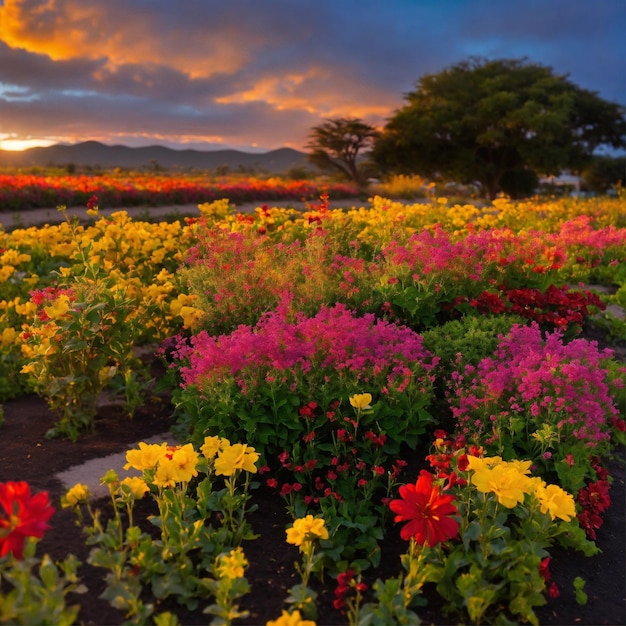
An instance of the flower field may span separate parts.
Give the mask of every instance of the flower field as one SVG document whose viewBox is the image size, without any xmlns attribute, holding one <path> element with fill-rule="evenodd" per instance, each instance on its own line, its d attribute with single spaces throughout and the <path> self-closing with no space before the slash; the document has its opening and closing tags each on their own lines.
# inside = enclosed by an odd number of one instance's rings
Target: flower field
<svg viewBox="0 0 626 626">
<path fill-rule="evenodd" d="M 90 221 L 0 232 L 0 402 L 33 392 L 45 399 L 53 416 L 48 435 L 77 441 L 93 432 L 102 394 L 117 398 L 130 418 L 157 391 L 166 390 L 174 408 L 176 442 L 142 443 L 126 453 L 127 466 L 138 475 L 121 480 L 115 467 L 102 477 L 111 494 L 105 517 L 83 484 L 74 485 L 57 504 L 18 480 L 0 484 L 0 623 L 33 623 L 43 605 L 56 623 L 74 623 L 79 612 L 80 566 L 71 556 L 55 564 L 36 550 L 56 506 L 74 511 L 89 548 L 88 565 L 102 570 L 104 597 L 128 623 L 181 624 L 177 610 L 199 613 L 210 624 L 249 623 L 241 602 L 249 593 L 247 547 L 259 540 L 250 521 L 256 489 L 269 490 L 292 521 L 285 527 L 285 544 L 297 548 L 296 583 L 285 594 L 283 607 L 268 624 L 309 626 L 332 609 L 337 624 L 419 624 L 420 609 L 435 597 L 444 615 L 458 623 L 540 623 L 536 610 L 562 593 L 549 570 L 555 549 L 592 557 L 611 501 L 608 459 L 623 450 L 626 413 L 625 366 L 612 352 L 580 336 L 590 321 L 611 339 L 624 338 L 625 321 L 611 312 L 626 305 L 626 216 L 624 197 L 513 202 L 502 199 L 485 208 L 439 200 L 411 205 L 374 196 L 363 208 L 333 209 L 325 193 L 305 211 L 260 205 L 253 214 L 238 214 L 224 198 L 199 204 L 198 217 L 159 223 L 132 220 L 124 210 L 101 218 L 95 196 L 84 199 Z M 378 577 L 386 542 L 396 536 L 407 543 L 393 576 Z M 156 383 L 140 349 L 154 353 L 166 372 Z M 585 578 L 573 575 L 568 582 L 580 603 L 586 602 Z M 140 514 L 148 500 L 154 509 L 147 519 Z"/>
<path fill-rule="evenodd" d="M 18 211 L 33 208 L 49 208 L 61 205 L 72 206 L 84 206 L 92 195 L 98 195 L 101 208 L 144 206 L 161 206 L 210 202 L 225 197 L 235 203 L 264 200 L 314 200 L 322 193 L 327 192 L 338 198 L 356 196 L 358 191 L 352 186 L 335 183 L 314 183 L 307 181 L 287 181 L 280 178 L 222 177 L 216 180 L 206 176 L 156 174 L 152 175 L 138 174 L 57 175 L 5 174 L 0 173 L 0 205 L 3 211 Z"/>
</svg>

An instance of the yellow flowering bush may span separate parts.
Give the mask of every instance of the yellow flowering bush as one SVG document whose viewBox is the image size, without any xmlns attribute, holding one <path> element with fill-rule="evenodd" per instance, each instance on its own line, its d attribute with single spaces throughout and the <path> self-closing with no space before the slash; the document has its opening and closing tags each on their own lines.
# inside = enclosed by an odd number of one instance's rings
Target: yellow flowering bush
<svg viewBox="0 0 626 626">
<path fill-rule="evenodd" d="M 128 618 L 142 621 L 152 614 L 154 607 L 142 601 L 143 588 L 149 588 L 157 600 L 173 597 L 193 610 L 201 599 L 213 599 L 213 603 L 206 606 L 205 611 L 222 618 L 248 615 L 237 610 L 236 600 L 250 590 L 244 572 L 248 564 L 240 543 L 254 537 L 246 518 L 250 486 L 249 475 L 257 471 L 258 454 L 246 444 L 232 444 L 224 438 L 208 436 L 198 451 L 191 444 L 141 443 L 126 452 L 126 462 L 122 469 L 141 473 L 120 479 L 113 468 L 100 481 L 108 486 L 114 516 L 105 525 L 98 510 L 93 509 L 88 486 L 76 483 L 62 498 L 63 508 L 74 508 L 92 547 L 88 560 L 91 565 L 108 569 L 107 588 L 103 596 L 125 612 Z M 134 518 L 135 503 L 149 494 L 156 502 L 158 514 L 147 519 L 161 531 L 159 540 L 136 524 Z M 218 463 L 223 454 L 228 471 L 221 487 L 218 483 Z M 83 511 L 86 507 L 91 523 L 84 523 Z M 244 480 L 239 482 L 240 473 L 246 474 Z"/>
</svg>

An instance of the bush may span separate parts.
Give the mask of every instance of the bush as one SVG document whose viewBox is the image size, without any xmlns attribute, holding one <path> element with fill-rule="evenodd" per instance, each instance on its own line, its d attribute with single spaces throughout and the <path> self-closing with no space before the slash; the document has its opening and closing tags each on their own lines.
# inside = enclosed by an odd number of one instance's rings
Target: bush
<svg viewBox="0 0 626 626">
<path fill-rule="evenodd" d="M 190 425 L 193 440 L 200 441 L 206 436 L 218 434 L 234 440 L 245 441 L 271 459 L 285 449 L 290 449 L 315 428 L 322 429 L 316 435 L 316 442 L 324 441 L 329 425 L 324 425 L 326 412 L 356 393 L 369 392 L 382 399 L 369 419 L 386 434 L 389 451 L 398 451 L 402 442 L 415 447 L 430 417 L 426 411 L 431 395 L 432 378 L 430 374 L 436 362 L 423 347 L 421 337 L 409 329 L 376 319 L 372 314 L 358 317 L 343 305 L 323 309 L 312 317 L 299 314 L 290 322 L 283 308 L 266 314 L 256 326 L 241 326 L 230 334 L 217 337 L 201 332 L 179 348 L 178 357 L 186 366 L 182 367 L 183 389 L 179 392 L 178 405 Z M 298 414 L 298 408 L 312 401 L 320 408 L 320 420 L 312 422 Z"/>
</svg>

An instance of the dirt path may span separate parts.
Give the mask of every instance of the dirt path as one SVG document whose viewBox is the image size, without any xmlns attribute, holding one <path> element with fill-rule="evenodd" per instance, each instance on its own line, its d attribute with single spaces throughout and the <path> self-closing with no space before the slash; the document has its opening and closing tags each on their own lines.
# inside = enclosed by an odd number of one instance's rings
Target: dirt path
<svg viewBox="0 0 626 626">
<path fill-rule="evenodd" d="M 36 208 L 23 211 L 4 212 L 0 210 L 0 223 L 5 230 L 10 230 L 18 228 L 60 223 L 66 218 L 55 208 Z M 101 209 L 100 213 L 105 216 L 117 211 L 126 211 L 132 218 L 161 217 L 181 215 L 186 216 L 199 216 L 198 204 L 182 204 L 157 207 L 142 206 Z M 301 201 L 285 200 L 263 200 L 259 201 L 235 204 L 237 211 L 244 213 L 253 212 L 255 208 L 265 204 L 272 207 L 289 207 L 301 210 L 306 208 L 306 203 Z M 346 208 L 366 206 L 370 203 L 357 198 L 331 200 L 331 208 Z M 86 207 L 71 207 L 67 209 L 67 215 L 85 217 Z"/>
</svg>

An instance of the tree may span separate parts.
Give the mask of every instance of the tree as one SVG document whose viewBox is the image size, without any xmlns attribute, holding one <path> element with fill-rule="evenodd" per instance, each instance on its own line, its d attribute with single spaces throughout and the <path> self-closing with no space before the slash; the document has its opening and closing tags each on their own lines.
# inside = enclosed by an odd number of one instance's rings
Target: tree
<svg viewBox="0 0 626 626">
<path fill-rule="evenodd" d="M 601 194 L 605 193 L 610 189 L 620 186 L 624 188 L 626 180 L 626 157 L 614 157 L 606 155 L 599 155 L 594 157 L 582 172 L 582 177 L 584 182 L 584 186 L 590 191 Z"/>
<path fill-rule="evenodd" d="M 472 58 L 435 74 L 426 75 L 419 80 L 414 91 L 406 94 L 407 104 L 392 116 L 374 146 L 371 157 L 384 173 L 417 174 L 432 178 L 442 177 L 466 184 L 480 182 L 485 196 L 493 199 L 499 192 L 520 191 L 539 175 L 558 175 L 565 169 L 579 172 L 600 144 L 623 148 L 625 128 L 624 106 L 603 100 L 593 92 L 577 87 L 565 76 L 556 76 L 550 68 L 520 60 L 487 60 Z"/>
<path fill-rule="evenodd" d="M 370 174 L 372 168 L 362 157 L 362 152 L 371 148 L 379 135 L 379 131 L 374 127 L 356 118 L 337 118 L 328 120 L 324 123 L 313 128 L 309 136 L 308 149 L 313 151 L 307 156 L 310 162 L 323 170 L 329 171 L 338 170 L 360 187 L 365 185 Z"/>
</svg>

